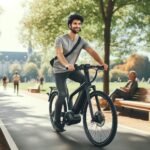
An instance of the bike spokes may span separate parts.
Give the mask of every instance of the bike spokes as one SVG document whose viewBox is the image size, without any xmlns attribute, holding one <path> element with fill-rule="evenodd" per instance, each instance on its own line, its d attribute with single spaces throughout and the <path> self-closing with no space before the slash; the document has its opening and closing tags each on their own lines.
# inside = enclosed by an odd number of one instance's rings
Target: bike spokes
<svg viewBox="0 0 150 150">
<path fill-rule="evenodd" d="M 87 136 L 92 143 L 97 146 L 104 146 L 110 143 L 114 137 L 114 136 L 116 132 L 117 122 L 116 117 L 116 113 L 114 107 L 109 103 L 108 99 L 106 99 L 100 94 L 96 95 L 91 97 L 91 103 L 93 111 L 93 117 L 91 114 L 89 105 L 87 102 L 87 106 L 84 110 L 84 119 L 83 117 L 85 131 L 87 135 Z M 110 105 L 110 111 L 104 111 L 104 109 L 106 105 Z M 97 97 L 99 101 L 99 106 L 101 107 L 98 107 L 96 101 L 95 97 Z M 101 100 L 103 100 L 103 102 L 105 105 L 101 105 Z"/>
</svg>

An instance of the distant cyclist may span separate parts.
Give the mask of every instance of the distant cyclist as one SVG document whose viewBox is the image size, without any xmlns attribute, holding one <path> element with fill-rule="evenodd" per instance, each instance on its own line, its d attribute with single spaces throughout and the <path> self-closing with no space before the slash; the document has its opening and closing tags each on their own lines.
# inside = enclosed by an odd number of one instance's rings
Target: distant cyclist
<svg viewBox="0 0 150 150">
<path fill-rule="evenodd" d="M 58 90 L 59 94 L 58 96 L 58 100 L 56 101 L 54 119 L 54 126 L 56 130 L 56 131 L 60 132 L 64 131 L 64 130 L 60 123 L 60 116 L 62 105 L 64 102 L 66 97 L 68 97 L 68 91 L 66 83 L 66 79 L 68 78 L 72 80 L 81 84 L 85 81 L 85 78 L 83 74 L 79 71 L 75 71 L 74 64 L 75 64 L 82 49 L 83 49 L 87 52 L 97 61 L 100 66 L 104 66 L 104 70 L 107 70 L 108 66 L 109 65 L 105 64 L 96 51 L 94 51 L 88 43 L 82 38 L 75 50 L 68 56 L 66 57 L 64 56 L 78 41 L 79 37 L 78 33 L 81 31 L 81 26 L 84 20 L 82 16 L 78 14 L 74 13 L 74 14 L 69 15 L 67 24 L 69 29 L 70 29 L 69 33 L 63 35 L 56 38 L 55 43 L 55 47 L 57 59 L 54 62 L 53 66 L 53 70 L 55 78 L 56 86 Z M 80 97 L 84 97 L 84 92 L 79 94 L 78 98 Z M 73 112 L 77 114 L 80 112 L 78 111 L 77 112 Z"/>
<path fill-rule="evenodd" d="M 16 91 L 17 89 L 17 96 L 19 93 L 19 88 L 20 76 L 17 71 L 16 71 L 14 75 L 13 76 L 14 90 L 14 94 Z"/>
</svg>

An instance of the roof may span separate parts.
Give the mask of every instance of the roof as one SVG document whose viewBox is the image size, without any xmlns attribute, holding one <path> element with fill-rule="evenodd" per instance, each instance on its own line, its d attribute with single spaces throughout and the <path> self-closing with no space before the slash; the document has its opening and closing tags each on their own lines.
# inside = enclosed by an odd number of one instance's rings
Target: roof
<svg viewBox="0 0 150 150">
<path fill-rule="evenodd" d="M 7 52 L 1 51 L 0 54 L 0 61 L 16 61 L 14 60 L 21 61 L 26 61 L 28 56 L 28 53 L 26 52 Z"/>
</svg>

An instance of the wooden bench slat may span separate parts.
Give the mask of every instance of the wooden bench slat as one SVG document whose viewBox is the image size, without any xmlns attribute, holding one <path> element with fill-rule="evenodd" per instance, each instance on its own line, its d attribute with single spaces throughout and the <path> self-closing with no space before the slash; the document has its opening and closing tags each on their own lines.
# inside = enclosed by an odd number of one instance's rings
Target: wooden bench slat
<svg viewBox="0 0 150 150">
<path fill-rule="evenodd" d="M 114 103 L 116 106 L 124 106 L 129 107 L 136 108 L 144 110 L 146 110 L 150 111 L 150 103 L 141 102 L 129 101 L 116 99 Z"/>
<path fill-rule="evenodd" d="M 139 88 L 137 92 L 133 97 L 133 99 L 127 100 L 122 99 L 120 98 L 116 98 L 114 104 L 114 105 L 120 107 L 124 107 L 140 110 L 149 112 L 148 113 L 148 119 L 150 122 L 150 89 L 140 88 Z M 107 106 L 107 102 L 103 99 L 99 99 L 100 103 L 101 106 L 103 107 Z"/>
<path fill-rule="evenodd" d="M 124 107 L 136 109 L 144 111 L 148 111 L 148 119 L 150 122 L 150 89 L 141 88 L 140 87 L 135 95 L 134 95 L 132 100 L 124 100 L 117 98 L 116 99 L 114 103 L 114 105 L 120 107 Z"/>
</svg>

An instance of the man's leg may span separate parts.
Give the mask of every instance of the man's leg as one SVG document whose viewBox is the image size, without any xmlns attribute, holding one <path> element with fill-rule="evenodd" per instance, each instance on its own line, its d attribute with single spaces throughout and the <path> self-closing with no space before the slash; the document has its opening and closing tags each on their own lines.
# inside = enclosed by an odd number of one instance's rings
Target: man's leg
<svg viewBox="0 0 150 150">
<path fill-rule="evenodd" d="M 14 94 L 16 90 L 16 84 L 14 82 Z"/>
<path fill-rule="evenodd" d="M 60 74 L 55 74 L 56 88 L 57 86 L 58 92 L 58 98 L 55 105 L 55 109 L 54 120 L 55 126 L 61 129 L 62 129 L 60 123 L 60 118 L 62 106 L 65 101 L 65 99 L 68 95 L 67 84 L 66 86 L 66 81 L 68 74 L 69 73 L 58 73 Z M 59 132 L 59 129 L 58 130 Z"/>
<path fill-rule="evenodd" d="M 78 96 L 74 106 L 73 108 L 73 112 L 76 114 L 78 114 L 80 111 L 81 110 L 83 109 L 83 105 L 85 101 L 86 97 L 86 95 L 85 91 L 81 91 Z M 71 79 L 76 82 L 80 83 L 81 84 L 85 82 L 85 76 L 79 71 L 75 71 L 71 73 L 69 77 Z"/>
<path fill-rule="evenodd" d="M 19 83 L 16 84 L 17 92 L 17 96 L 19 93 Z"/>
<path fill-rule="evenodd" d="M 111 100 L 114 102 L 116 98 L 125 98 L 123 99 L 128 98 L 128 93 L 123 91 L 119 89 L 116 89 L 110 96 Z"/>
<path fill-rule="evenodd" d="M 119 89 L 117 89 L 110 94 L 110 99 L 111 97 L 112 102 L 114 102 L 116 98 L 128 98 L 128 94 L 125 92 Z M 107 105 L 104 109 L 104 111 L 109 110 L 110 110 L 109 106 Z"/>
</svg>

